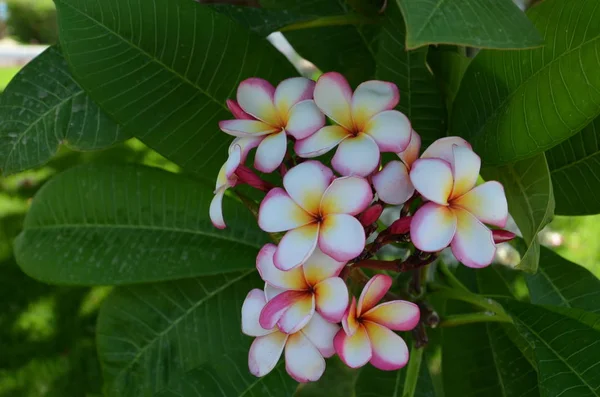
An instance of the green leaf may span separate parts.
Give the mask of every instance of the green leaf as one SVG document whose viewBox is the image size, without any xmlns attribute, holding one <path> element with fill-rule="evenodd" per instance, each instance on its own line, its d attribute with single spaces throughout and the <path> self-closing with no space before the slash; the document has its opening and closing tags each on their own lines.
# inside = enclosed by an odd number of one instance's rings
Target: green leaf
<svg viewBox="0 0 600 397">
<path fill-rule="evenodd" d="M 255 254 L 265 240 L 265 235 L 257 229 L 255 218 L 242 205 L 225 198 L 225 218 L 231 225 L 220 232 L 211 223 L 208 213 L 212 194 L 211 189 L 183 176 L 141 166 L 92 165 L 73 168 L 54 178 L 43 187 L 35 198 L 25 221 L 24 230 L 16 240 L 15 253 L 19 264 L 26 273 L 35 278 L 46 282 L 65 284 L 118 284 L 157 281 L 220 273 L 253 268 Z"/>
<path fill-rule="evenodd" d="M 551 148 L 578 132 L 600 114 L 600 72 L 597 55 L 600 45 L 600 24 L 595 23 L 600 17 L 600 8 L 597 0 L 547 0 L 532 8 L 527 14 L 540 30 L 545 32 L 545 47 L 536 49 L 520 51 L 481 51 L 470 64 L 454 104 L 451 133 L 460 135 L 471 141 L 486 164 L 503 164 L 526 158 Z"/>
<path fill-rule="evenodd" d="M 2 161 L 0 165 L 5 175 L 18 172 L 44 164 L 55 154 L 61 144 L 75 150 L 87 150 L 102 149 L 131 137 L 117 125 L 96 106 L 72 77 L 66 61 L 57 47 L 52 46 L 25 66 L 11 81 L 0 98 L 0 157 Z"/>
<path fill-rule="evenodd" d="M 438 84 L 440 87 L 446 101 L 446 107 L 450 112 L 464 74 L 472 59 L 460 53 L 455 49 L 449 49 L 441 47 L 429 47 L 427 57 L 427 61 L 433 72 Z"/>
<path fill-rule="evenodd" d="M 571 318 L 539 306 L 532 305 L 511 301 L 503 301 L 503 307 L 514 317 L 517 328 L 521 333 L 534 347 L 535 356 L 538 364 L 540 393 L 542 397 L 567 397 L 600 396 L 600 377 L 598 373 L 600 350 L 600 332 Z"/>
<path fill-rule="evenodd" d="M 187 0 L 109 0 L 100 2 L 93 0 L 56 0 L 62 48 L 75 75 L 86 91 L 111 117 L 145 143 L 169 159 L 193 172 L 205 175 L 216 175 L 227 155 L 227 145 L 232 139 L 218 130 L 218 120 L 233 118 L 225 106 L 225 100 L 234 96 L 239 82 L 254 75 L 275 82 L 298 74 L 279 52 L 266 41 L 212 8 Z"/>
<path fill-rule="evenodd" d="M 440 0 L 396 0 L 400 6 L 407 24 L 407 45 L 409 49 L 431 44 L 444 43 L 484 48 L 499 48 L 503 49 L 524 48 L 540 46 L 543 42 L 536 29 L 516 5 L 510 0 L 481 1 L 473 0 L 466 0 L 461 2 Z"/>
<path fill-rule="evenodd" d="M 586 269 L 565 259 L 547 248 L 541 247 L 540 265 L 536 274 L 526 276 L 526 281 L 530 292 L 531 302 L 537 304 L 559 306 L 582 309 L 594 313 L 600 313 L 600 281 L 590 272 Z"/>
<path fill-rule="evenodd" d="M 105 381 L 106 396 L 132 397 L 153 395 L 170 387 L 184 375 L 204 364 L 217 366 L 223 359 L 223 355 L 249 349 L 251 338 L 241 334 L 241 308 L 244 298 L 251 289 L 263 285 L 253 269 L 244 272 L 169 282 L 118 288 L 107 300 L 101 310 L 98 322 L 97 344 Z M 247 379 L 247 356 L 243 362 L 236 361 L 242 380 Z"/>
<path fill-rule="evenodd" d="M 545 157 L 543 153 L 531 158 L 503 166 L 482 169 L 482 174 L 486 180 L 497 180 L 503 184 L 508 202 L 509 211 L 522 233 L 526 247 L 521 256 L 521 261 L 516 268 L 532 273 L 536 271 L 539 262 L 540 246 L 537 240 L 537 235 L 541 230 L 553 217 L 555 205 L 551 179 Z"/>
<path fill-rule="evenodd" d="M 324 374 L 318 381 L 314 382 L 304 383 L 299 385 L 294 397 L 322 397 L 345 396 L 353 396 L 355 383 L 360 370 L 352 369 L 347 366 L 336 356 L 326 360 L 326 369 Z"/>
<path fill-rule="evenodd" d="M 600 171 L 600 147 L 599 143 L 600 131 L 600 117 L 597 117 L 579 133 L 546 152 L 556 197 L 556 213 L 560 215 L 588 215 L 600 213 L 600 191 L 598 187 Z"/>
</svg>

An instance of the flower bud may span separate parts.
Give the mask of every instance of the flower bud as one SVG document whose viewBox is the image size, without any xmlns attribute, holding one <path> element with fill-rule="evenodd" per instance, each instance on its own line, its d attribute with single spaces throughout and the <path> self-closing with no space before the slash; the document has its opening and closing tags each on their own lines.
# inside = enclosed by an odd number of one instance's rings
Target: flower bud
<svg viewBox="0 0 600 397">
<path fill-rule="evenodd" d="M 494 243 L 497 244 L 509 241 L 513 239 L 516 235 L 513 233 L 509 231 L 500 229 L 494 229 L 496 230 L 492 230 L 493 240 L 494 238 Z"/>
<path fill-rule="evenodd" d="M 412 216 L 407 216 L 399 219 L 392 223 L 392 224 L 389 229 L 391 234 L 407 234 L 410 230 L 410 226 L 412 218 Z"/>
<path fill-rule="evenodd" d="M 383 207 L 381 204 L 377 203 L 367 209 L 361 214 L 360 214 L 358 218 L 362 225 L 366 227 L 373 224 L 378 220 L 381 215 L 383 211 Z"/>
<path fill-rule="evenodd" d="M 238 183 L 242 183 L 247 184 L 259 190 L 267 192 L 274 186 L 268 182 L 263 180 L 251 170 L 243 165 L 239 165 L 235 172 L 239 179 Z"/>
</svg>

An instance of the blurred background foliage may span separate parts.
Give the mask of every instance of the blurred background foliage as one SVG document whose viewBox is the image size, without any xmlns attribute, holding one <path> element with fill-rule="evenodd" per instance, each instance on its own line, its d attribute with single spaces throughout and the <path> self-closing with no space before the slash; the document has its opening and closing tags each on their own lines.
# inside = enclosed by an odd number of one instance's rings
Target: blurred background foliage
<svg viewBox="0 0 600 397">
<path fill-rule="evenodd" d="M 7 33 L 15 40 L 25 43 L 36 43 L 53 44 L 58 41 L 58 28 L 56 18 L 56 10 L 52 0 L 7 0 L 9 18 L 7 22 Z"/>
</svg>

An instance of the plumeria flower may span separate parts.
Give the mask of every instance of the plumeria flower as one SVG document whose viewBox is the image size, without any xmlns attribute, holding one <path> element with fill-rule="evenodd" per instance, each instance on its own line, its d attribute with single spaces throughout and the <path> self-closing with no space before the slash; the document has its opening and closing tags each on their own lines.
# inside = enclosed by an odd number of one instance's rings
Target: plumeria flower
<svg viewBox="0 0 600 397">
<path fill-rule="evenodd" d="M 337 125 L 325 126 L 310 137 L 296 141 L 295 150 L 300 157 L 311 158 L 324 154 L 340 144 L 332 160 L 332 167 L 342 175 L 353 175 L 366 176 L 370 174 L 379 166 L 380 152 L 403 152 L 409 143 L 411 132 L 410 122 L 406 116 L 399 111 L 391 110 L 399 103 L 399 92 L 395 84 L 382 81 L 368 81 L 359 85 L 354 93 L 345 78 L 340 73 L 330 72 L 322 75 L 317 82 L 314 91 L 314 100 L 318 107 L 329 117 L 335 121 Z"/>
<path fill-rule="evenodd" d="M 281 270 L 289 270 L 306 262 L 317 246 L 327 255 L 338 261 L 349 261 L 361 253 L 365 245 L 365 232 L 363 227 L 354 216 L 363 211 L 374 198 L 370 185 L 363 177 L 351 176 L 334 179 L 333 172 L 318 161 L 307 161 L 290 169 L 283 179 L 284 188 L 274 188 L 266 195 L 259 208 L 258 222 L 261 229 L 267 232 L 278 232 L 287 231 L 278 246 L 274 256 L 274 265 Z"/>
<path fill-rule="evenodd" d="M 266 304 L 260 315 L 260 323 L 263 328 L 270 329 L 277 325 L 281 331 L 289 334 L 294 333 L 303 328 L 311 319 L 315 311 L 328 321 L 335 323 L 341 321 L 348 305 L 348 291 L 345 282 L 338 276 L 346 262 L 339 262 L 324 254 L 317 248 L 310 257 L 302 266 L 294 268 L 288 271 L 281 271 L 275 267 L 273 260 L 277 247 L 272 244 L 266 244 L 260 251 L 257 258 L 257 268 L 263 280 L 272 287 L 284 290 Z"/>
<path fill-rule="evenodd" d="M 353 368 L 363 367 L 368 361 L 377 368 L 383 370 L 396 370 L 406 365 L 409 354 L 407 346 L 403 339 L 392 331 L 406 331 L 411 330 L 419 323 L 420 313 L 417 305 L 407 301 L 395 300 L 376 305 L 385 295 L 393 283 L 390 276 L 379 274 L 372 278 L 365 286 L 357 303 L 354 297 L 342 322 L 343 328 L 336 335 L 334 341 L 335 350 L 345 364 Z"/>
<path fill-rule="evenodd" d="M 481 222 L 504 228 L 508 217 L 507 203 L 503 187 L 499 182 L 491 181 L 475 186 L 478 178 L 481 162 L 480 158 L 469 147 L 452 145 L 452 158 L 426 158 L 415 161 L 410 172 L 410 178 L 415 188 L 428 201 L 415 213 L 411 222 L 411 239 L 415 246 L 423 251 L 430 252 L 440 251 L 450 244 L 453 253 L 458 260 L 469 267 L 480 268 L 489 265 L 494 257 L 496 248 L 491 230 Z"/>
<path fill-rule="evenodd" d="M 284 159 L 287 148 L 287 133 L 297 139 L 307 138 L 325 125 L 325 117 L 312 100 L 315 83 L 311 80 L 299 77 L 284 80 L 275 88 L 265 80 L 257 78 L 250 78 L 241 82 L 237 91 L 237 102 L 229 101 L 228 106 L 236 118 L 235 120 L 226 120 L 219 123 L 221 130 L 233 136 L 259 138 L 259 143 L 254 164 L 257 170 L 267 173 L 272 172 L 278 168 Z"/>
<path fill-rule="evenodd" d="M 283 333 L 276 327 L 269 329 L 262 328 L 259 322 L 259 315 L 267 303 L 266 293 L 258 289 L 253 289 L 247 296 L 242 307 L 242 332 L 247 335 L 256 337 L 250 348 L 248 362 L 250 372 L 257 377 L 262 377 L 271 372 L 279 360 L 284 349 L 285 353 L 286 370 L 291 377 L 300 382 L 316 381 L 323 375 L 326 366 L 324 358 L 331 357 L 335 352 L 333 345 L 333 339 L 340 327 L 327 321 L 316 312 L 302 330 L 292 334 Z"/>
</svg>

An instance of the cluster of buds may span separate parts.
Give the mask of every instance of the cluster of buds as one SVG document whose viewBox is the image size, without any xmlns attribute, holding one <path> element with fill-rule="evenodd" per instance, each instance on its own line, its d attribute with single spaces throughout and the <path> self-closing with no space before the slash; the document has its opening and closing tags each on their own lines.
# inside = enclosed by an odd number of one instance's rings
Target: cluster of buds
<svg viewBox="0 0 600 397">
<path fill-rule="evenodd" d="M 242 307 L 242 332 L 255 338 L 249 353 L 249 369 L 255 376 L 264 376 L 274 368 L 285 349 L 286 371 L 299 382 L 316 381 L 325 371 L 325 359 L 337 353 L 344 363 L 355 369 L 368 363 L 382 370 L 396 370 L 408 363 L 407 345 L 395 331 L 409 331 L 419 324 L 419 306 L 407 301 L 390 299 L 378 305 L 392 287 L 392 277 L 378 273 L 367 282 L 358 300 L 350 298 L 344 275 L 354 267 L 386 268 L 368 262 L 380 247 L 390 242 L 412 242 L 419 257 L 434 258 L 437 253 L 449 246 L 458 260 L 469 267 L 479 268 L 491 264 L 496 250 L 495 233 L 505 241 L 507 232 L 493 232 L 486 224 L 504 228 L 509 214 L 502 184 L 492 181 L 478 183 L 481 161 L 466 141 L 458 137 L 448 137 L 437 140 L 420 155 L 421 140 L 405 115 L 395 109 L 401 97 L 395 84 L 381 81 L 366 81 L 353 92 L 343 75 L 333 72 L 322 75 L 317 82 L 298 77 L 285 80 L 275 88 L 265 80 L 253 78 L 243 81 L 238 88 L 236 101 L 226 102 L 235 119 L 220 122 L 221 130 L 235 137 L 229 148 L 229 158 L 220 171 L 209 213 L 215 227 L 223 228 L 222 199 L 226 189 L 245 183 L 266 193 L 257 213 L 260 229 L 270 233 L 286 232 L 277 245 L 267 243 L 259 253 L 255 264 L 265 284 L 264 289 L 251 290 Z M 385 205 L 403 206 L 398 219 L 388 227 L 377 232 L 379 219 Z M 250 152 L 255 147 L 254 168 L 263 173 L 276 173 L 282 180 L 280 187 L 266 181 L 245 164 Z M 401 271 L 431 262 L 425 259 L 395 267 Z M 381 152 L 396 153 L 398 158 L 382 166 Z M 320 157 L 330 158 L 331 168 L 313 158 Z M 376 234 L 375 241 L 367 245 L 366 240 Z M 333 157 L 324 156 L 336 147 Z M 293 143 L 293 152 L 289 153 L 288 142 Z"/>
</svg>

